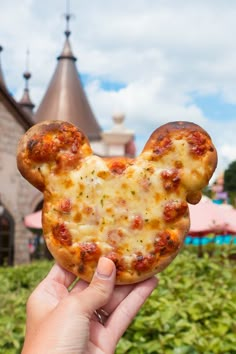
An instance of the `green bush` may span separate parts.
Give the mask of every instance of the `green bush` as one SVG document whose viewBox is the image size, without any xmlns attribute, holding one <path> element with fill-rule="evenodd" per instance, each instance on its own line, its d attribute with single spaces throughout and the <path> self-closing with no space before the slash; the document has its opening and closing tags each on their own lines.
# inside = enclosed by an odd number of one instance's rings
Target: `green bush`
<svg viewBox="0 0 236 354">
<path fill-rule="evenodd" d="M 1 286 L 0 291 L 0 353 L 9 354 L 16 354 L 21 353 L 21 350 L 23 343 L 25 328 L 25 321 L 26 317 L 25 308 L 26 302 L 29 295 L 39 282 L 41 280 L 45 277 L 52 264 L 46 260 L 41 262 L 33 263 L 29 265 L 10 268 L 0 268 L 0 282 Z"/>
<path fill-rule="evenodd" d="M 158 286 L 134 320 L 132 324 L 122 338 L 117 349 L 117 354 L 131 353 L 140 354 L 144 353 L 173 354 L 189 354 L 202 353 L 207 354 L 214 353 L 231 354 L 236 353 L 236 282 L 236 262 L 230 262 L 225 258 L 219 257 L 209 258 L 206 253 L 203 258 L 197 258 L 195 254 L 184 251 L 176 259 L 159 277 L 160 281 Z"/>
<path fill-rule="evenodd" d="M 197 258 L 196 253 L 184 250 L 166 270 L 159 275 L 159 285 L 146 302 L 120 341 L 117 348 L 116 354 L 132 353 L 139 354 L 145 353 L 172 354 L 190 354 L 201 353 L 208 354 L 213 353 L 231 354 L 236 353 L 236 286 L 235 282 L 236 276 L 236 262 L 229 260 L 221 255 L 210 258 L 205 254 L 203 258 Z M 26 300 L 33 289 L 47 273 L 51 266 L 51 262 L 41 261 L 25 266 L 10 268 L 0 268 L 0 280 L 1 284 L 0 297 L 0 353 L 13 354 L 20 353 L 23 341 L 25 326 L 25 306 Z"/>
</svg>

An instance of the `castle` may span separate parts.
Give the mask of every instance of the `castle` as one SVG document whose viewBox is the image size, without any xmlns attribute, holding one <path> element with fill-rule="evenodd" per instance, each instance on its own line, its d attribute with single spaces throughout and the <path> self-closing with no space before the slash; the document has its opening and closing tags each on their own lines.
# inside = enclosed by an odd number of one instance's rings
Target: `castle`
<svg viewBox="0 0 236 354">
<path fill-rule="evenodd" d="M 18 102 L 11 94 L 8 89 L 0 61 L 0 184 L 0 265 L 9 265 L 27 263 L 30 259 L 29 241 L 32 237 L 31 231 L 26 228 L 24 222 L 25 216 L 42 208 L 43 202 L 43 195 L 20 176 L 16 164 L 16 152 L 19 139 L 31 126 L 39 122 L 58 119 L 68 121 L 82 129 L 88 137 L 94 152 L 101 156 L 135 156 L 134 132 L 124 128 L 124 117 L 121 113 L 113 117 L 114 127 L 109 131 L 103 131 L 91 108 L 83 87 L 76 65 L 76 59 L 71 48 L 69 24 L 70 14 L 66 14 L 66 25 L 64 46 L 57 60 L 56 68 L 42 100 L 35 112 L 33 103 L 30 97 L 29 82 L 31 75 L 27 69 L 24 74 L 25 87 L 22 97 Z M 3 49 L 0 45 L 0 56 Z"/>
</svg>

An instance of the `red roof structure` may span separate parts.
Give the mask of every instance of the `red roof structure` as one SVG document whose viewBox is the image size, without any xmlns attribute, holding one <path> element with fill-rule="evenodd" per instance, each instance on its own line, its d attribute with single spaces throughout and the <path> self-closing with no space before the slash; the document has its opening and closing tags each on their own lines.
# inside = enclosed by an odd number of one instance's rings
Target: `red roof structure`
<svg viewBox="0 0 236 354">
<path fill-rule="evenodd" d="M 236 234 L 236 210 L 232 207 L 228 205 L 227 206 L 215 204 L 212 200 L 204 196 L 203 196 L 201 201 L 195 205 L 189 205 L 190 217 L 191 224 L 190 227 L 189 235 L 196 236 L 201 236 L 206 235 L 211 233 L 218 234 L 224 234 L 229 233 Z"/>
<path fill-rule="evenodd" d="M 42 229 L 42 210 L 40 210 L 33 213 L 26 216 L 25 215 L 24 222 L 25 226 L 31 229 Z"/>
</svg>

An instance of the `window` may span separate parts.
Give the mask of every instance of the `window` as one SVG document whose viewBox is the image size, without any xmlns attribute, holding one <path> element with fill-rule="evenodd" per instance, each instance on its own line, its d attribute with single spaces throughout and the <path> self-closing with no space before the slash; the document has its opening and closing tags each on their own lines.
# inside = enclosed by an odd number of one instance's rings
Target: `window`
<svg viewBox="0 0 236 354">
<path fill-rule="evenodd" d="M 4 205 L 0 205 L 0 258 L 0 266 L 9 265 L 13 265 L 14 259 L 14 221 L 12 217 L 8 211 L 2 206 Z"/>
</svg>

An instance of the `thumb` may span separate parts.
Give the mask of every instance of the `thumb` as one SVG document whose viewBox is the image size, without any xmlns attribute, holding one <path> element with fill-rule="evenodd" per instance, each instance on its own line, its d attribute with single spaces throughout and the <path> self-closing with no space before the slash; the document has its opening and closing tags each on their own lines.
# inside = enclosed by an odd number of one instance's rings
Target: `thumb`
<svg viewBox="0 0 236 354">
<path fill-rule="evenodd" d="M 100 257 L 95 273 L 91 282 L 89 286 L 79 294 L 79 298 L 82 310 L 87 316 L 92 316 L 93 312 L 98 309 L 105 305 L 109 300 L 111 296 L 115 285 L 116 269 L 114 263 L 109 259 L 105 257 Z"/>
</svg>

